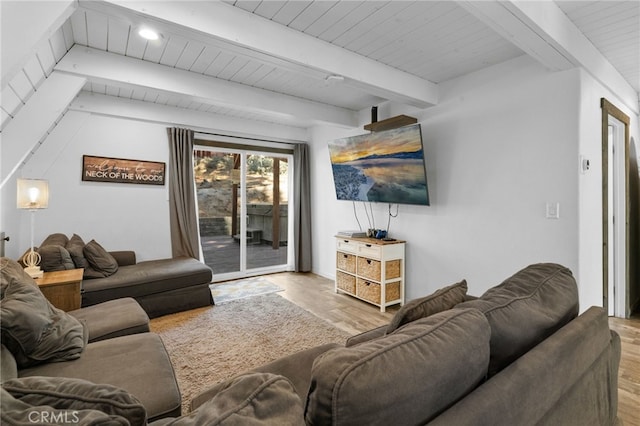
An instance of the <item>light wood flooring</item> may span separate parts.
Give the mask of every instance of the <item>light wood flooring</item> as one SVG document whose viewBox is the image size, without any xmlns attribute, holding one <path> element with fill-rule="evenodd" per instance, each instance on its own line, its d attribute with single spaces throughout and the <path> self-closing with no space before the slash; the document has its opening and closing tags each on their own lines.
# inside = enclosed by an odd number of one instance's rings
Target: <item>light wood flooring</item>
<svg viewBox="0 0 640 426">
<path fill-rule="evenodd" d="M 277 293 L 348 333 L 354 334 L 387 324 L 398 307 L 387 308 L 387 312 L 381 313 L 377 307 L 343 294 L 335 294 L 332 281 L 314 274 L 280 273 L 266 276 L 266 278 L 284 288 L 283 292 Z M 626 319 L 610 318 L 610 327 L 621 335 L 622 353 L 619 374 L 619 393 L 618 416 L 624 426 L 640 426 L 640 318 Z"/>
<path fill-rule="evenodd" d="M 614 330 L 620 335 L 621 339 L 622 354 L 620 363 L 618 388 L 619 392 L 618 417 L 623 421 L 623 426 L 640 426 L 640 317 L 636 316 L 630 319 L 609 318 L 610 328 Z"/>
</svg>

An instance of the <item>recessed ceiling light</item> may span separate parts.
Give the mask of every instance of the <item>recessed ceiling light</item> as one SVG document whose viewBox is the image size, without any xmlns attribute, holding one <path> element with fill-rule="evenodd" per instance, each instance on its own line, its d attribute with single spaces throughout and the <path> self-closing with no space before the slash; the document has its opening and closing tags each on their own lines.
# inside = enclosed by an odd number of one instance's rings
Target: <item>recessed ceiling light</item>
<svg viewBox="0 0 640 426">
<path fill-rule="evenodd" d="M 144 38 L 151 41 L 156 40 L 158 40 L 160 36 L 157 32 L 151 29 L 147 28 L 141 28 L 138 32 L 139 35 Z"/>
</svg>

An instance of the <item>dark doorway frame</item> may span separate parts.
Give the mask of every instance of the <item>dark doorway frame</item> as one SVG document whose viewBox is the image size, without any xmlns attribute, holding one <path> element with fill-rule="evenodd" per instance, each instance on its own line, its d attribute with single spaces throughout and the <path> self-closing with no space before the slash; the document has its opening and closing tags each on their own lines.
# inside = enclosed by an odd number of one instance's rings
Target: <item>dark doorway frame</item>
<svg viewBox="0 0 640 426">
<path fill-rule="evenodd" d="M 601 104 L 602 118 L 601 122 L 602 134 L 602 213 L 603 235 L 603 306 L 607 309 L 609 296 L 608 291 L 609 269 L 608 240 L 609 232 L 608 219 L 609 215 L 608 206 L 608 189 L 609 185 L 608 178 L 609 165 L 608 146 L 609 132 L 608 134 L 609 116 L 613 117 L 624 124 L 625 129 L 624 134 L 624 170 L 625 192 L 625 210 L 624 214 L 625 228 L 625 302 L 625 308 L 624 317 L 628 318 L 630 314 L 629 302 L 630 266 L 630 252 L 629 247 L 630 231 L 629 227 L 630 207 L 629 180 L 629 164 L 630 118 L 618 108 L 606 99 L 601 97 Z"/>
</svg>

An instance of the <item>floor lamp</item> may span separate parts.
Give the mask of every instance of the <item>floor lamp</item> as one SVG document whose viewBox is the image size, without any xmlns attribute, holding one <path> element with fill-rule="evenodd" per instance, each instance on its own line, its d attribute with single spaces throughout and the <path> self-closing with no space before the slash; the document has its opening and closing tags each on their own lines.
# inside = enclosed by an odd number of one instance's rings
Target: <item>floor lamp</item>
<svg viewBox="0 0 640 426">
<path fill-rule="evenodd" d="M 35 212 L 39 209 L 44 209 L 48 207 L 49 192 L 48 189 L 48 181 L 37 179 L 19 179 L 17 181 L 17 209 L 23 209 L 30 210 L 31 214 L 30 223 L 30 233 L 31 237 L 30 244 L 30 251 L 25 254 L 22 260 L 25 265 L 25 272 L 35 279 L 43 276 L 43 272 L 39 266 L 41 258 L 38 252 L 34 251 L 34 234 Z"/>
</svg>

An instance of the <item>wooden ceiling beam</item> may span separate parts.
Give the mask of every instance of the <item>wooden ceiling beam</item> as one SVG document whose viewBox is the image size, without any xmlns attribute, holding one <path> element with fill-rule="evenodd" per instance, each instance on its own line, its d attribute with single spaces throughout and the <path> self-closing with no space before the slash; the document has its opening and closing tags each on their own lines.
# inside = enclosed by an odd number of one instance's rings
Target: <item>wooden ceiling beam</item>
<svg viewBox="0 0 640 426">
<path fill-rule="evenodd" d="M 305 72 L 321 78 L 336 75 L 345 78 L 343 83 L 363 90 L 373 95 L 397 102 L 421 108 L 432 106 L 438 103 L 438 89 L 436 84 L 355 53 L 222 2 L 172 2 L 111 0 L 106 2 L 80 2 L 81 6 L 89 8 L 102 7 L 106 4 L 110 4 L 133 13 L 146 20 L 155 20 L 162 24 L 171 23 L 238 49 L 261 60 L 274 61 L 281 67 L 298 72 Z"/>
<path fill-rule="evenodd" d="M 70 17 L 77 7 L 77 0 L 59 0 L 57 1 L 0 1 L 1 35 L 2 44 L 0 48 L 2 69 L 0 84 L 2 91 L 12 79 L 35 53 L 39 45 L 50 38 L 53 33 Z"/>
<path fill-rule="evenodd" d="M 189 96 L 194 102 L 239 108 L 282 120 L 297 119 L 306 122 L 328 123 L 345 127 L 358 127 L 356 111 L 277 93 L 171 67 L 82 46 L 76 44 L 54 68 L 58 71 L 86 77 L 89 81 L 107 84 L 143 87 L 167 94 L 176 94 Z"/>
<path fill-rule="evenodd" d="M 466 0 L 457 2 L 468 11 L 491 27 L 498 33 L 551 70 L 558 71 L 581 67 L 602 84 L 620 97 L 622 102 L 636 113 L 639 113 L 638 94 L 555 3 L 551 1 L 531 2 L 494 0 L 482 1 Z"/>
<path fill-rule="evenodd" d="M 2 171 L 0 189 L 38 148 L 63 114 L 71 102 L 81 90 L 86 81 L 84 78 L 62 74 L 54 71 L 43 83 L 13 119 L 6 126 L 2 132 L 2 150 L 0 171 Z"/>
<path fill-rule="evenodd" d="M 176 126 L 183 126 L 199 131 L 209 132 L 218 131 L 239 136 L 253 137 L 257 134 L 266 138 L 279 139 L 283 138 L 290 141 L 305 141 L 307 137 L 306 128 L 287 126 L 282 124 L 262 122 L 255 120 L 249 120 L 212 113 L 157 104 L 141 101 L 85 92 L 81 92 L 68 108 L 73 111 L 85 112 L 115 117 L 119 117 Z M 238 129 L 243 129 L 246 133 L 238 135 Z"/>
</svg>

